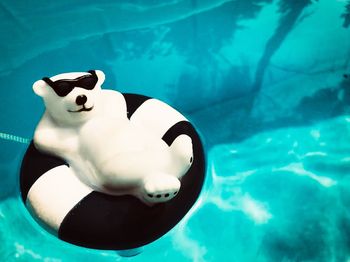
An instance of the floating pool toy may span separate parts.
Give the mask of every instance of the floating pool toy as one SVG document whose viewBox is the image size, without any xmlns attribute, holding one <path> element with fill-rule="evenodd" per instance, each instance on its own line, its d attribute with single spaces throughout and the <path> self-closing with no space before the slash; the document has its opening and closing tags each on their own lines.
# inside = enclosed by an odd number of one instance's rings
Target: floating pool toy
<svg viewBox="0 0 350 262">
<path fill-rule="evenodd" d="M 43 98 L 46 110 L 35 131 L 34 137 L 24 157 L 21 170 L 20 183 L 22 198 L 32 215 L 47 229 L 61 239 L 74 244 L 91 248 L 121 250 L 137 248 L 155 240 L 175 226 L 188 211 L 197 199 L 203 184 L 205 164 L 203 149 L 198 133 L 184 116 L 168 105 L 156 99 L 136 94 L 125 94 L 112 90 L 100 89 L 106 75 L 100 70 L 91 70 L 87 72 L 61 74 L 34 82 L 33 89 L 36 94 Z"/>
</svg>

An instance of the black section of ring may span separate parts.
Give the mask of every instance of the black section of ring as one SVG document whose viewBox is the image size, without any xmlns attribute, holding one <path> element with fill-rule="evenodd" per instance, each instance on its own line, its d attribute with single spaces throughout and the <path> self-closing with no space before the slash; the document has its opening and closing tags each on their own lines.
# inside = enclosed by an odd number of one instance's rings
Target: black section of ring
<svg viewBox="0 0 350 262">
<path fill-rule="evenodd" d="M 177 137 L 182 134 L 190 135 L 192 131 L 193 128 L 191 124 L 187 121 L 181 121 L 177 123 L 170 128 L 168 130 L 163 136 L 162 139 L 170 146 Z"/>
<path fill-rule="evenodd" d="M 205 159 L 202 145 L 198 135 L 192 125 L 189 125 L 186 133 L 192 138 L 194 153 L 194 160 L 190 169 L 187 173 L 181 180 L 181 188 L 177 196 L 168 202 L 157 204 L 151 207 L 146 205 L 136 198 L 131 196 L 112 196 L 96 192 L 92 192 L 76 205 L 65 217 L 59 229 L 58 235 L 60 239 L 81 246 L 98 249 L 109 249 L 116 250 L 136 248 L 147 244 L 157 239 L 166 233 L 176 225 L 185 215 L 194 204 L 200 193 L 203 184 L 205 173 Z"/>
<path fill-rule="evenodd" d="M 49 170 L 55 167 L 62 165 L 67 165 L 67 163 L 61 159 L 57 157 L 42 153 L 37 150 L 34 145 L 33 140 L 29 146 L 25 154 L 24 158 L 22 162 L 20 173 L 20 188 L 23 201 L 26 201 L 27 195 L 31 187 L 39 177 Z"/>
<path fill-rule="evenodd" d="M 177 124 L 166 133 L 163 138 L 170 146 L 178 134 L 188 134 L 192 140 L 194 153 L 193 164 L 187 173 L 181 180 L 181 187 L 176 197 L 169 201 L 152 206 L 148 206 L 135 197 L 129 196 L 112 196 L 96 192 L 92 192 L 79 202 L 65 217 L 58 231 L 58 237 L 63 240 L 80 246 L 98 249 L 118 250 L 136 248 L 147 244 L 159 238 L 175 226 L 185 215 L 193 205 L 199 196 L 205 178 L 205 158 L 202 144 L 198 134 L 189 122 L 185 121 Z M 53 168 L 66 163 L 59 158 L 39 152 L 34 146 L 32 141 L 23 159 L 20 176 L 20 185 L 23 201 L 25 201 L 30 188 L 41 175 Z M 128 107 L 128 117 L 130 117 L 141 104 L 150 98 L 149 97 L 131 94 L 124 94 Z M 64 188 L 61 193 L 64 195 Z"/>
<path fill-rule="evenodd" d="M 143 103 L 149 99 L 151 98 L 149 97 L 135 94 L 123 93 L 123 95 L 126 101 L 127 109 L 127 117 L 130 119 L 133 114 Z"/>
</svg>

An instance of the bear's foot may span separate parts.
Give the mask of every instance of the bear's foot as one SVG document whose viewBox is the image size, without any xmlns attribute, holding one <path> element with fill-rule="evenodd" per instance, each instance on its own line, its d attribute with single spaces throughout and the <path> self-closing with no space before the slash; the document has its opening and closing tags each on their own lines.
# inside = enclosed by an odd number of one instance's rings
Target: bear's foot
<svg viewBox="0 0 350 262">
<path fill-rule="evenodd" d="M 144 184 L 144 194 L 143 198 L 146 203 L 152 204 L 165 202 L 170 200 L 175 197 L 178 193 L 180 189 L 181 183 L 177 177 L 166 175 L 161 175 L 159 176 L 154 176 L 146 180 Z"/>
</svg>

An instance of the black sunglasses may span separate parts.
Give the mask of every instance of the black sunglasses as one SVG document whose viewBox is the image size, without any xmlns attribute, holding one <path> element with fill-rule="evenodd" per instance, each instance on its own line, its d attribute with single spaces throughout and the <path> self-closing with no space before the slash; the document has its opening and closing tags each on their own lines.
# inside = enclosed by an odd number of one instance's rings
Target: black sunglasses
<svg viewBox="0 0 350 262">
<path fill-rule="evenodd" d="M 84 75 L 74 79 L 61 79 L 56 81 L 52 81 L 49 77 L 45 77 L 41 79 L 46 82 L 55 92 L 58 96 L 63 97 L 67 95 L 76 87 L 80 87 L 88 90 L 92 90 L 95 86 L 98 80 L 95 70 L 89 70 L 90 75 Z"/>
</svg>

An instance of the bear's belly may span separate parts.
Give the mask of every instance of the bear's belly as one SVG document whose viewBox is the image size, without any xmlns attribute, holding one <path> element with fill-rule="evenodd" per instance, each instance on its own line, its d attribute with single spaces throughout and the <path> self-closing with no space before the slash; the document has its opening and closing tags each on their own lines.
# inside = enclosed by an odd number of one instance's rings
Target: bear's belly
<svg viewBox="0 0 350 262">
<path fill-rule="evenodd" d="M 98 119 L 90 122 L 83 127 L 80 133 L 80 152 L 87 163 L 94 171 L 84 175 L 94 187 L 101 188 L 110 188 L 121 189 L 137 187 L 149 176 L 157 174 L 168 173 L 171 165 L 171 156 L 169 148 L 161 138 L 156 137 L 149 131 L 139 126 L 136 126 L 127 119 L 109 119 L 109 122 L 104 119 Z"/>
</svg>

